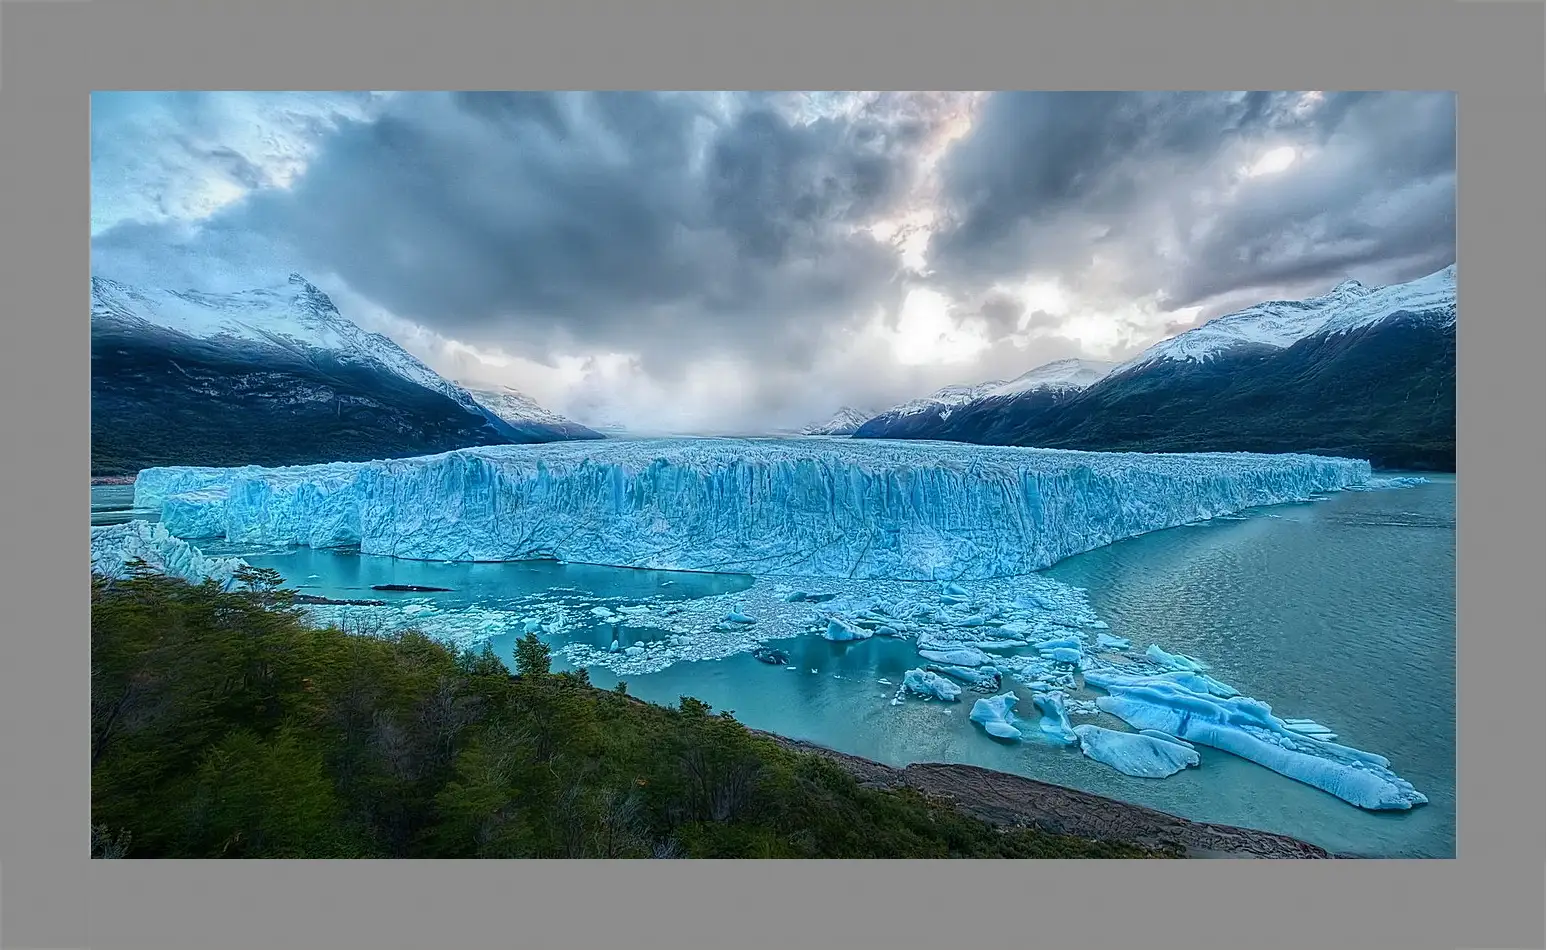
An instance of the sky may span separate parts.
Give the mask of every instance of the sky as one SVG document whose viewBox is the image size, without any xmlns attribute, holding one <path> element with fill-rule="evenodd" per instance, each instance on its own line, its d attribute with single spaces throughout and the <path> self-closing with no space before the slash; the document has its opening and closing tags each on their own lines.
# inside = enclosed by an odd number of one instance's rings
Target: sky
<svg viewBox="0 0 1547 950">
<path fill-rule="evenodd" d="M 329 294 L 346 318 L 389 337 L 444 375 L 475 387 L 509 386 L 580 422 L 658 433 L 751 433 L 821 421 L 845 404 L 874 412 L 951 384 L 1011 378 L 1057 358 L 1119 361 L 1205 320 L 1263 300 L 1313 296 L 1350 277 L 1374 286 L 1421 277 L 1455 261 L 1455 96 L 1447 92 L 1307 93 L 578 92 L 94 93 L 91 105 L 92 272 L 131 283 L 218 293 L 275 284 L 297 271 Z"/>
</svg>

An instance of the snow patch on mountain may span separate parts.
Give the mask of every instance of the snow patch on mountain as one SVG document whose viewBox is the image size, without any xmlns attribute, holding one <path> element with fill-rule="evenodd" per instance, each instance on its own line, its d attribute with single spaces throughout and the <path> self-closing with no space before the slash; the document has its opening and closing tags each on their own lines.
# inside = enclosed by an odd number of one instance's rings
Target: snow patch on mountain
<svg viewBox="0 0 1547 950">
<path fill-rule="evenodd" d="M 450 382 L 381 334 L 366 331 L 343 316 L 327 295 L 299 274 L 291 274 L 286 284 L 221 294 L 138 287 L 100 276 L 92 276 L 92 323 L 130 329 L 157 328 L 197 340 L 215 343 L 230 342 L 254 343 L 302 356 L 318 349 L 351 362 L 373 365 L 447 397 L 476 415 L 491 415 L 467 390 Z"/>
<path fill-rule="evenodd" d="M 1406 283 L 1370 288 L 1355 280 L 1344 280 L 1325 295 L 1292 301 L 1270 301 L 1218 317 L 1198 327 L 1158 343 L 1112 372 L 1116 375 L 1162 361 L 1204 362 L 1246 345 L 1284 349 L 1319 332 L 1342 333 L 1379 323 L 1398 313 L 1438 313 L 1453 324 L 1456 305 L 1456 266 L 1452 264 L 1440 271 Z"/>
<path fill-rule="evenodd" d="M 850 435 L 875 415 L 872 413 L 845 406 L 841 408 L 828 420 L 824 423 L 809 425 L 800 430 L 800 434 L 805 436 L 826 435 Z"/>
<path fill-rule="evenodd" d="M 504 421 L 516 426 L 535 424 L 565 430 L 589 430 L 578 423 L 543 407 L 523 393 L 508 386 L 500 386 L 494 389 L 476 388 L 462 384 L 479 403 Z"/>
<path fill-rule="evenodd" d="M 1034 391 L 1076 391 L 1085 389 L 1102 379 L 1112 370 L 1115 364 L 1081 359 L 1062 359 L 1039 366 L 1012 380 L 995 386 L 984 393 L 982 398 L 998 398 Z"/>
</svg>

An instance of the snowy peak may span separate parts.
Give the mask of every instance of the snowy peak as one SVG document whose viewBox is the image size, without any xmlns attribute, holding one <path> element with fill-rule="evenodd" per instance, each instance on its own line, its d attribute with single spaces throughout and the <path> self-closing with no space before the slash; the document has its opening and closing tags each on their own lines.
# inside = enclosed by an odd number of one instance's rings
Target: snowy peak
<svg viewBox="0 0 1547 950">
<path fill-rule="evenodd" d="M 507 386 L 500 386 L 492 388 L 476 388 L 464 382 L 463 387 L 483 406 L 506 423 L 517 426 L 534 424 L 562 429 L 585 430 L 583 426 L 545 408 L 520 391 Z"/>
<path fill-rule="evenodd" d="M 1318 332 L 1342 333 L 1379 323 L 1398 313 L 1430 315 L 1454 323 L 1456 305 L 1456 268 L 1453 264 L 1437 272 L 1405 283 L 1372 288 L 1352 279 L 1342 281 L 1326 294 L 1301 300 L 1264 302 L 1214 319 L 1198 327 L 1158 343 L 1113 371 L 1113 375 L 1162 361 L 1205 362 L 1231 350 L 1247 346 L 1283 349 Z"/>
<path fill-rule="evenodd" d="M 808 436 L 825 435 L 851 435 L 875 414 L 845 406 L 841 408 L 827 422 L 806 426 L 800 430 L 800 434 Z"/>
<path fill-rule="evenodd" d="M 372 365 L 447 397 L 477 415 L 489 415 L 467 391 L 451 383 L 383 335 L 367 332 L 343 316 L 326 294 L 302 276 L 292 272 L 285 284 L 222 294 L 137 287 L 104 277 L 92 276 L 92 324 L 136 330 L 158 329 L 205 342 L 254 344 L 299 355 L 321 350 L 343 361 Z"/>
<path fill-rule="evenodd" d="M 885 415 L 894 416 L 907 416 L 929 411 L 942 411 L 947 415 L 954 408 L 972 401 L 993 390 L 1006 384 L 1004 380 L 994 380 L 975 385 L 955 384 L 947 386 L 925 397 L 901 404 L 888 411 Z"/>
<path fill-rule="evenodd" d="M 1078 391 L 1089 387 L 1110 373 L 1115 364 L 1081 359 L 1063 359 L 1048 363 L 1033 369 L 1010 381 L 991 388 L 984 394 L 985 398 L 1005 397 L 1033 391 Z"/>
</svg>

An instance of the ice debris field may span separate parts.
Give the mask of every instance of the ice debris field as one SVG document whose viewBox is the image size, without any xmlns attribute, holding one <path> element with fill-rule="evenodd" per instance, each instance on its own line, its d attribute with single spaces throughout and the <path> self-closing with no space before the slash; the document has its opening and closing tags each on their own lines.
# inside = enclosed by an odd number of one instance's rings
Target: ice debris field
<svg viewBox="0 0 1547 950">
<path fill-rule="evenodd" d="M 415 459 L 271 469 L 165 468 L 140 473 L 134 507 L 161 511 L 161 523 L 131 522 L 92 529 L 92 571 L 113 577 L 132 558 L 183 578 L 235 585 L 240 559 L 207 557 L 188 541 L 213 538 L 249 544 L 358 547 L 361 553 L 434 560 L 556 559 L 618 566 L 753 574 L 747 590 L 686 600 L 651 597 L 624 600 L 558 589 L 497 605 L 442 609 L 429 600 L 388 605 L 307 605 L 313 619 L 366 634 L 413 627 L 457 647 L 475 647 L 500 634 L 611 631 L 606 649 L 571 640 L 556 649 L 569 663 L 638 676 L 681 662 L 724 658 L 776 640 L 815 635 L 859 649 L 874 636 L 910 640 L 919 657 L 891 701 L 950 704 L 993 741 L 1070 750 L 1131 776 L 1159 779 L 1199 765 L 1198 745 L 1230 753 L 1370 810 L 1403 810 L 1427 801 L 1380 756 L 1341 745 L 1332 729 L 1308 719 L 1285 718 L 1208 674 L 1206 661 L 1110 635 L 1081 590 L 1033 573 L 1061 559 L 1132 535 L 1337 491 L 1406 488 L 1422 478 L 1373 479 L 1367 462 L 1302 456 L 1112 454 L 917 443 L 803 444 L 754 439 L 484 447 Z M 1132 732 L 1070 718 L 1118 720 Z"/>
</svg>

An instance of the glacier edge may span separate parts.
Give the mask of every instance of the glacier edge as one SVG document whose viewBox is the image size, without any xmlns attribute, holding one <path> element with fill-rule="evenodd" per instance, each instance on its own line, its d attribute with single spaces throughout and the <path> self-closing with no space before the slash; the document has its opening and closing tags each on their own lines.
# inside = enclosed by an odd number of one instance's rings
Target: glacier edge
<svg viewBox="0 0 1547 950">
<path fill-rule="evenodd" d="M 134 506 L 157 510 L 174 536 L 309 547 L 358 546 L 362 553 L 420 560 L 502 561 L 544 558 L 625 567 L 764 575 L 927 580 L 993 578 L 1031 573 L 1063 559 L 1138 534 L 1364 485 L 1372 478 L 1365 461 L 1300 455 L 1095 453 L 938 443 L 854 442 L 814 446 L 785 440 L 701 439 L 478 447 L 410 459 L 273 468 L 154 468 L 138 474 Z"/>
</svg>

